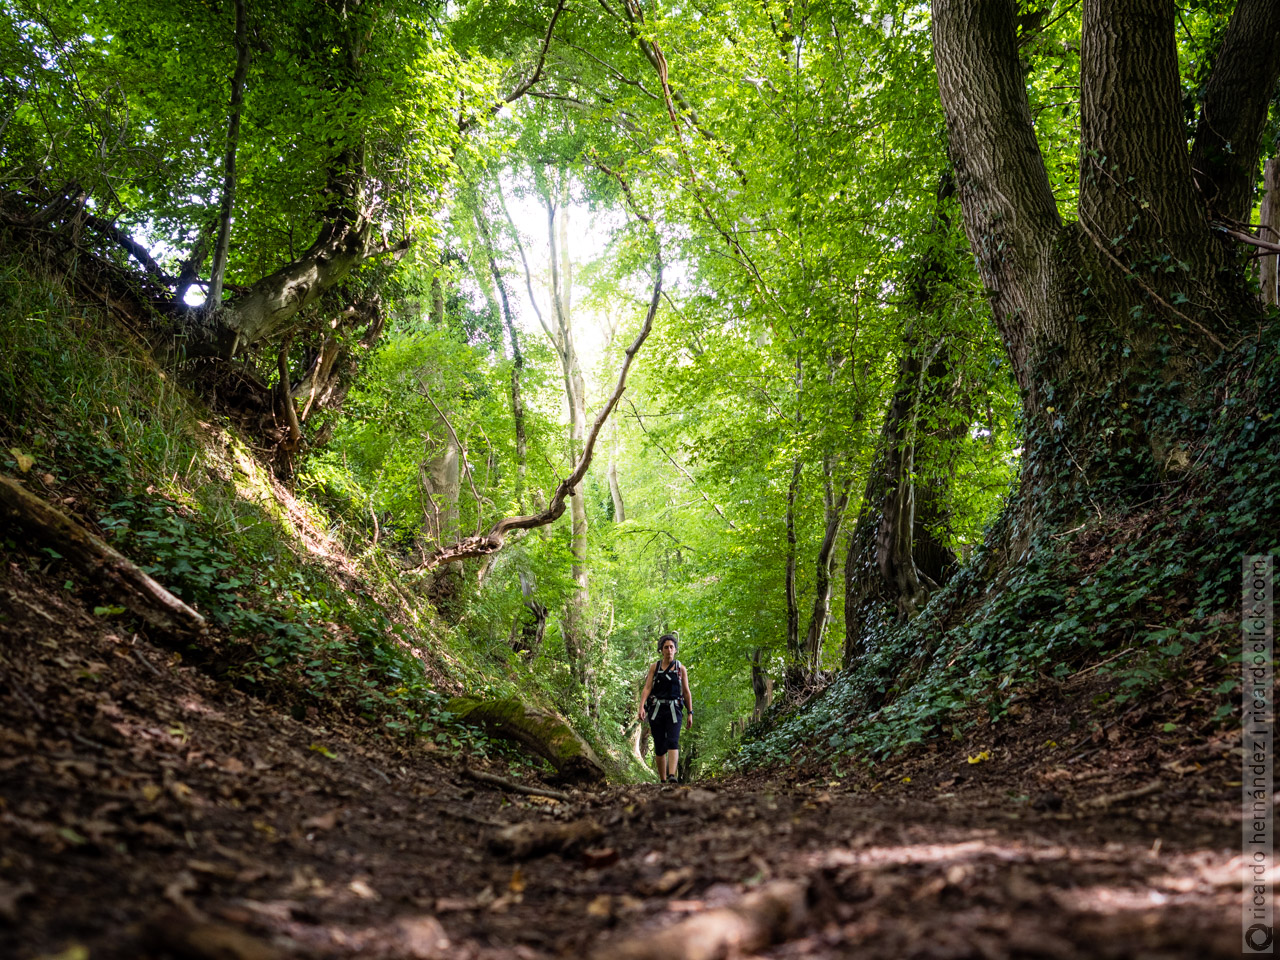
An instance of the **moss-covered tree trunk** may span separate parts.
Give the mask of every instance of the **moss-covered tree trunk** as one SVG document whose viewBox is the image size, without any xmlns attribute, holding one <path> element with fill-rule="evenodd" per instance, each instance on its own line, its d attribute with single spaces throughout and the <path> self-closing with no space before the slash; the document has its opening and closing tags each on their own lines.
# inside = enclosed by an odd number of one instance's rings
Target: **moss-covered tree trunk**
<svg viewBox="0 0 1280 960">
<path fill-rule="evenodd" d="M 591 747 L 575 733 L 562 718 L 551 712 L 529 707 L 516 700 L 489 701 L 460 697 L 450 701 L 446 708 L 458 721 L 477 725 L 492 734 L 516 742 L 549 761 L 556 770 L 556 779 L 567 782 L 598 782 L 605 779 L 605 769 Z"/>
</svg>

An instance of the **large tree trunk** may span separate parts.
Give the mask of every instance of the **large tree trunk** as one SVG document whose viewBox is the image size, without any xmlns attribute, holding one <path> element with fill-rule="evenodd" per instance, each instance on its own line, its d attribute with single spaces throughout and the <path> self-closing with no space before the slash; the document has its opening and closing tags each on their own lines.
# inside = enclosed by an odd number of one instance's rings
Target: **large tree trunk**
<svg viewBox="0 0 1280 960">
<path fill-rule="evenodd" d="M 1234 223 L 1247 223 L 1251 211 L 1261 146 L 1259 134 L 1265 123 L 1280 64 L 1280 5 L 1273 0 L 1239 0 L 1225 35 L 1215 67 L 1206 88 L 1191 158 L 1192 173 L 1212 216 Z"/>
<path fill-rule="evenodd" d="M 753 650 L 752 661 L 752 686 L 754 697 L 754 705 L 751 717 L 751 722 L 758 722 L 773 702 L 774 682 L 765 670 L 762 661 L 763 652 L 761 647 L 757 647 Z"/>
<path fill-rule="evenodd" d="M 844 663 L 851 666 L 867 652 L 866 640 L 878 624 L 900 622 L 915 615 L 931 591 L 945 582 L 955 565 L 954 556 L 936 532 L 945 520 L 946 464 L 939 462 L 917 463 L 920 412 L 954 400 L 948 350 L 940 341 L 923 347 L 910 339 L 899 365 L 897 384 L 882 426 L 879 446 L 867 480 L 860 513 L 850 539 L 845 571 L 846 582 Z M 933 445 L 941 446 L 955 438 L 956 427 L 934 427 Z"/>
<path fill-rule="evenodd" d="M 434 445 L 422 466 L 421 482 L 428 509 L 423 517 L 423 534 L 430 544 L 437 547 L 455 542 L 459 537 L 460 450 L 440 425 L 443 436 L 427 441 Z"/>
<path fill-rule="evenodd" d="M 797 588 L 797 563 L 796 504 L 802 471 L 802 460 L 797 456 L 793 462 L 787 497 L 784 522 L 786 541 L 784 584 L 786 607 L 786 630 L 788 665 L 786 683 L 790 686 L 801 658 L 798 593 Z"/>
<path fill-rule="evenodd" d="M 1205 198 L 1211 198 L 1215 217 L 1243 220 L 1248 214 L 1262 117 L 1255 100 L 1273 91 L 1280 66 L 1280 7 L 1271 0 L 1240 0 L 1206 95 L 1208 122 L 1241 149 L 1249 190 L 1239 188 L 1239 162 L 1198 166 L 1193 180 L 1180 103 L 1172 0 L 1084 0 L 1081 55 L 1082 140 L 1078 223 L 1062 221 L 1035 137 L 1018 53 L 1013 0 L 934 0 L 934 56 L 967 235 L 1022 393 L 1027 424 L 1016 540 L 1025 543 L 1042 524 L 1067 520 L 1074 492 L 1087 486 L 1090 497 L 1145 498 L 1150 484 L 1186 466 L 1189 420 L 1162 416 L 1151 390 L 1194 407 L 1210 400 L 1201 371 L 1232 342 L 1258 329 L 1260 302 L 1244 282 L 1241 260 L 1211 228 Z M 1196 144 L 1196 157 L 1212 154 L 1203 125 Z"/>
<path fill-rule="evenodd" d="M 786 546 L 784 581 L 786 612 L 787 663 L 785 671 L 784 684 L 788 691 L 802 687 L 805 681 L 802 665 L 803 655 L 800 636 L 800 618 L 797 581 L 798 565 L 798 539 L 796 522 L 797 504 L 803 469 L 803 458 L 798 454 L 794 457 L 788 487 L 784 519 Z M 803 425 L 802 402 L 804 383 L 803 355 L 797 354 L 793 378 L 796 405 L 795 426 L 798 435 Z"/>
<path fill-rule="evenodd" d="M 350 343 L 351 334 L 362 327 L 364 331 L 357 344 L 366 351 L 377 342 L 384 330 L 386 321 L 379 297 L 357 301 L 331 322 L 319 345 L 310 356 L 302 377 L 292 389 L 292 398 L 303 405 L 298 417 L 304 423 L 320 410 L 336 408 L 342 403 L 358 372 L 358 364 L 351 354 Z"/>
<path fill-rule="evenodd" d="M 619 446 L 616 419 L 612 425 L 612 446 L 610 458 L 607 470 L 607 476 L 613 507 L 613 519 L 615 523 L 620 524 L 626 522 L 626 515 L 625 504 L 618 477 L 617 458 Z"/>
<path fill-rule="evenodd" d="M 449 701 L 445 709 L 458 721 L 478 725 L 495 735 L 518 743 L 534 753 L 547 759 L 555 768 L 557 781 L 575 783 L 598 782 L 605 779 L 606 771 L 593 750 L 560 716 L 549 711 L 530 707 L 515 699 L 488 701 L 459 696 Z"/>
<path fill-rule="evenodd" d="M 189 312 L 183 331 L 183 348 L 188 356 L 233 356 L 239 349 L 285 334 L 301 312 L 316 303 L 323 294 L 340 284 L 356 267 L 375 256 L 389 253 L 399 258 L 410 245 L 409 237 L 390 245 L 370 217 L 373 200 L 365 194 L 365 155 L 362 147 L 345 150 L 332 160 L 326 192 L 333 199 L 324 214 L 316 240 L 301 256 L 252 284 L 249 288 L 218 309 L 200 309 Z"/>
</svg>

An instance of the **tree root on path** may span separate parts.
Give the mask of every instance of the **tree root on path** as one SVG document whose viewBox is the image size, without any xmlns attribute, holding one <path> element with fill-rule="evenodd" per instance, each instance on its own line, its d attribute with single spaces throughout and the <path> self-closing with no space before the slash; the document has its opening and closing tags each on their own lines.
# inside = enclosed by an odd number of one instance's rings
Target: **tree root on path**
<svg viewBox="0 0 1280 960">
<path fill-rule="evenodd" d="M 530 822 L 519 823 L 504 829 L 491 838 L 490 845 L 494 851 L 519 860 L 550 853 L 567 853 L 583 847 L 604 835 L 604 829 L 594 820 L 588 819 L 567 823 Z"/>
<path fill-rule="evenodd" d="M 702 913 L 658 932 L 600 947 L 592 954 L 593 960 L 714 960 L 730 955 L 748 954 L 798 934 L 808 917 L 807 884 L 792 880 L 780 880 L 766 884 L 731 906 Z"/>
<path fill-rule="evenodd" d="M 1161 792 L 1164 788 L 1163 782 L 1159 780 L 1154 780 L 1140 787 L 1130 790 L 1101 795 L 1081 801 L 1078 806 L 1082 809 L 1105 809 L 1116 804 L 1141 798 Z"/>
<path fill-rule="evenodd" d="M 571 802 L 572 798 L 569 794 L 551 789 L 531 786 L 512 781 L 496 775 L 467 768 L 463 768 L 462 775 L 467 778 L 479 782 L 496 786 L 507 791 L 533 796 L 545 797 L 564 802 Z"/>
</svg>

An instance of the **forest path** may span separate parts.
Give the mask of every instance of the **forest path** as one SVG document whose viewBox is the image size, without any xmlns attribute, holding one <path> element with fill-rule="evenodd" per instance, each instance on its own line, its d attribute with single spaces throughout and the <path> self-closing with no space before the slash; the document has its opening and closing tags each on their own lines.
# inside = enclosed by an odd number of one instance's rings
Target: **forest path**
<svg viewBox="0 0 1280 960">
<path fill-rule="evenodd" d="M 740 779 L 687 786 L 626 785 L 574 793 L 569 803 L 511 794 L 465 779 L 458 762 L 423 750 L 399 752 L 354 726 L 303 724 L 173 661 L 172 655 L 119 632 L 11 565 L 0 573 L 0 957 L 279 960 L 295 957 L 443 958 L 646 957 L 663 960 L 743 955 L 777 957 L 1210 957 L 1238 955 L 1238 825 L 1225 798 L 1119 785 L 1082 770 L 1045 793 L 1043 777 L 1020 774 L 1039 793 L 1018 793 L 1016 769 L 997 777 L 995 762 L 959 771 L 936 759 L 929 789 L 896 781 L 872 792 L 840 781 Z M 501 843 L 503 830 L 517 823 L 529 832 Z M 558 853 L 533 849 L 540 841 L 564 846 Z"/>
</svg>

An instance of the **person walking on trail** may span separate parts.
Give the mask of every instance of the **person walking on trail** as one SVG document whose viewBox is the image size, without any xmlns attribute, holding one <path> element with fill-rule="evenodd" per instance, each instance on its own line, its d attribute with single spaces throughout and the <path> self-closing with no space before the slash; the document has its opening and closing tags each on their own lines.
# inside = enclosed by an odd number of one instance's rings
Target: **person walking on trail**
<svg viewBox="0 0 1280 960">
<path fill-rule="evenodd" d="M 642 693 L 638 717 L 641 722 L 648 718 L 653 738 L 655 753 L 655 767 L 660 783 L 674 783 L 678 781 L 679 736 L 683 714 L 687 709 L 689 729 L 693 724 L 692 701 L 686 668 L 676 660 L 677 638 L 667 633 L 657 643 L 662 658 L 650 666 Z"/>
</svg>

